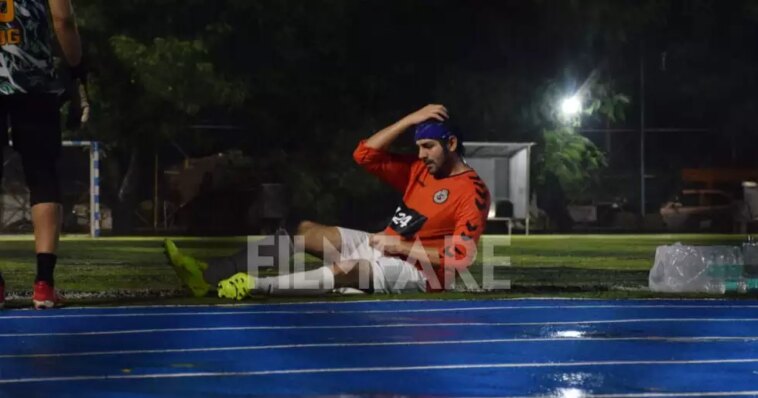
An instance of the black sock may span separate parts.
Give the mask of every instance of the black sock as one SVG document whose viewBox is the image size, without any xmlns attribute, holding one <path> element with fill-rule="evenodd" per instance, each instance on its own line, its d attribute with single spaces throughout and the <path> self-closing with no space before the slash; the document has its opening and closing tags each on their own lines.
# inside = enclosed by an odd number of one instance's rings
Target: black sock
<svg viewBox="0 0 758 398">
<path fill-rule="evenodd" d="M 37 253 L 37 275 L 34 282 L 44 281 L 53 286 L 54 284 L 53 274 L 57 260 L 57 256 L 55 254 L 47 253 Z"/>
</svg>

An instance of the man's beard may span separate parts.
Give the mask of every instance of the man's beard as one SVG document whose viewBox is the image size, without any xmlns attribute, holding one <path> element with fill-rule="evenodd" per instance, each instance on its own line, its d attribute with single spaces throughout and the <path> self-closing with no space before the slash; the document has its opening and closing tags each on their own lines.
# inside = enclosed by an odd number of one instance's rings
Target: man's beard
<svg viewBox="0 0 758 398">
<path fill-rule="evenodd" d="M 432 174 L 436 178 L 441 179 L 439 178 L 444 178 L 449 176 L 452 169 L 453 161 L 452 163 L 451 157 L 447 156 L 443 161 Z"/>
</svg>

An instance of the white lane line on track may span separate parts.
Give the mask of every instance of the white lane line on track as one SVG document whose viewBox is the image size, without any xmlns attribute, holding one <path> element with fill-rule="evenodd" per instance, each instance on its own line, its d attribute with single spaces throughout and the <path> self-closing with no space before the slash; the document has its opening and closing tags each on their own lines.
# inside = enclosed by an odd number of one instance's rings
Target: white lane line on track
<svg viewBox="0 0 758 398">
<path fill-rule="evenodd" d="M 733 337 L 729 336 L 677 337 L 654 336 L 647 337 L 630 337 L 608 338 L 603 337 L 575 338 L 517 338 L 495 339 L 450 340 L 417 341 L 395 342 L 366 342 L 344 343 L 314 343 L 244 346 L 160 349 L 122 350 L 54 353 L 20 354 L 0 354 L 0 359 L 43 358 L 77 357 L 90 356 L 125 355 L 213 352 L 293 349 L 322 348 L 376 347 L 399 346 L 457 345 L 511 343 L 556 342 L 625 342 L 630 341 L 653 342 L 682 343 L 746 342 L 758 341 L 758 336 Z"/>
<path fill-rule="evenodd" d="M 160 308 L 209 308 L 220 307 L 225 308 L 282 306 L 313 305 L 333 304 L 338 305 L 372 305 L 386 303 L 472 303 L 485 301 L 490 302 L 545 302 L 556 301 L 577 302 L 598 301 L 597 299 L 591 298 L 532 297 L 524 298 L 506 298 L 476 299 L 376 299 L 341 301 L 328 300 L 295 302 L 240 304 L 236 303 L 226 304 L 186 305 L 154 305 L 132 306 L 95 307 L 66 307 L 57 309 L 58 312 L 88 310 L 121 309 Z M 637 298 L 623 301 L 640 302 L 753 302 L 757 300 L 736 300 L 725 298 L 700 298 L 696 299 L 686 298 Z M 12 312 L 38 312 L 33 309 L 19 309 Z M 610 302 L 619 300 L 604 300 Z"/>
<path fill-rule="evenodd" d="M 556 306 L 498 306 L 476 307 L 455 307 L 445 308 L 394 310 L 324 310 L 288 311 L 265 310 L 261 311 L 222 311 L 190 312 L 144 312 L 120 313 L 70 314 L 40 315 L 20 316 L 16 315 L 0 316 L 0 320 L 74 319 L 79 318 L 110 318 L 188 316 L 220 316 L 287 314 L 308 315 L 371 314 L 422 313 L 431 313 L 512 310 L 532 310 L 609 309 L 758 309 L 758 305 L 746 305 L 742 306 L 726 305 L 617 305 L 558 305 Z"/>
<path fill-rule="evenodd" d="M 611 324 L 634 323 L 670 323 L 717 322 L 721 323 L 732 322 L 758 322 L 758 318 L 636 318 L 632 319 L 559 321 L 553 322 L 476 322 L 444 323 L 406 323 L 359 325 L 333 325 L 267 326 L 238 326 L 194 328 L 167 328 L 118 330 L 70 332 L 0 333 L 0 338 L 33 337 L 89 336 L 106 335 L 120 335 L 158 333 L 224 331 L 267 330 L 279 330 L 362 329 L 443 327 L 493 327 L 516 326 L 565 326 Z"/>
<path fill-rule="evenodd" d="M 203 377 L 236 377 L 311 374 L 344 373 L 396 372 L 419 371 L 452 370 L 487 369 L 528 368 L 537 368 L 621 366 L 649 365 L 653 366 L 674 365 L 744 364 L 758 363 L 758 358 L 739 359 L 678 360 L 648 361 L 595 361 L 528 363 L 465 364 L 447 365 L 401 366 L 373 367 L 333 368 L 295 369 L 229 372 L 196 372 L 174 373 L 134 374 L 91 375 L 4 379 L 0 379 L 0 384 L 44 382 L 86 381 L 118 380 L 196 378 Z"/>
<path fill-rule="evenodd" d="M 589 394 L 572 389 L 562 388 L 555 392 L 559 393 L 564 392 L 567 394 L 561 395 L 549 395 L 550 397 L 557 396 L 580 396 L 583 398 L 656 398 L 679 397 L 702 397 L 747 396 L 758 396 L 758 390 L 752 391 L 731 391 L 709 392 L 681 392 L 659 393 L 631 393 L 609 394 Z M 532 398 L 535 396 L 513 396 L 508 398 Z"/>
</svg>

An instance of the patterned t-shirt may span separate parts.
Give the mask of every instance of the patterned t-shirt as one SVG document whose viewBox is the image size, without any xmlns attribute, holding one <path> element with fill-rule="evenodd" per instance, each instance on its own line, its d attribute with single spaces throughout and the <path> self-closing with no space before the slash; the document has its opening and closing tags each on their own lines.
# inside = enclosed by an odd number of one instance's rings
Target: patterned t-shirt
<svg viewBox="0 0 758 398">
<path fill-rule="evenodd" d="M 52 54 L 50 18 L 47 0 L 0 0 L 0 95 L 60 92 L 61 87 L 56 78 L 54 63 Z"/>
</svg>

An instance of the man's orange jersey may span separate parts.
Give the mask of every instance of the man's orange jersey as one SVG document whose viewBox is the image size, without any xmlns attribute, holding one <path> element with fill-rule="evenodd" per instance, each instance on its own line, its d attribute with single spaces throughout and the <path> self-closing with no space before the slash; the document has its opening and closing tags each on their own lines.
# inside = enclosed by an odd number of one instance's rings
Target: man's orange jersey
<svg viewBox="0 0 758 398">
<path fill-rule="evenodd" d="M 475 246 L 484 230 L 490 203 L 490 195 L 486 186 L 474 170 L 439 179 L 430 174 L 425 164 L 415 156 L 393 154 L 389 152 L 368 147 L 362 140 L 353 154 L 355 161 L 369 172 L 403 193 L 403 201 L 398 207 L 385 233 L 400 236 L 406 241 L 414 241 L 418 239 L 424 247 L 437 249 L 443 267 L 436 269 L 436 275 L 439 281 L 443 281 L 444 269 L 449 267 L 447 279 L 453 268 L 465 268 L 473 263 L 475 251 L 470 248 Z"/>
</svg>

